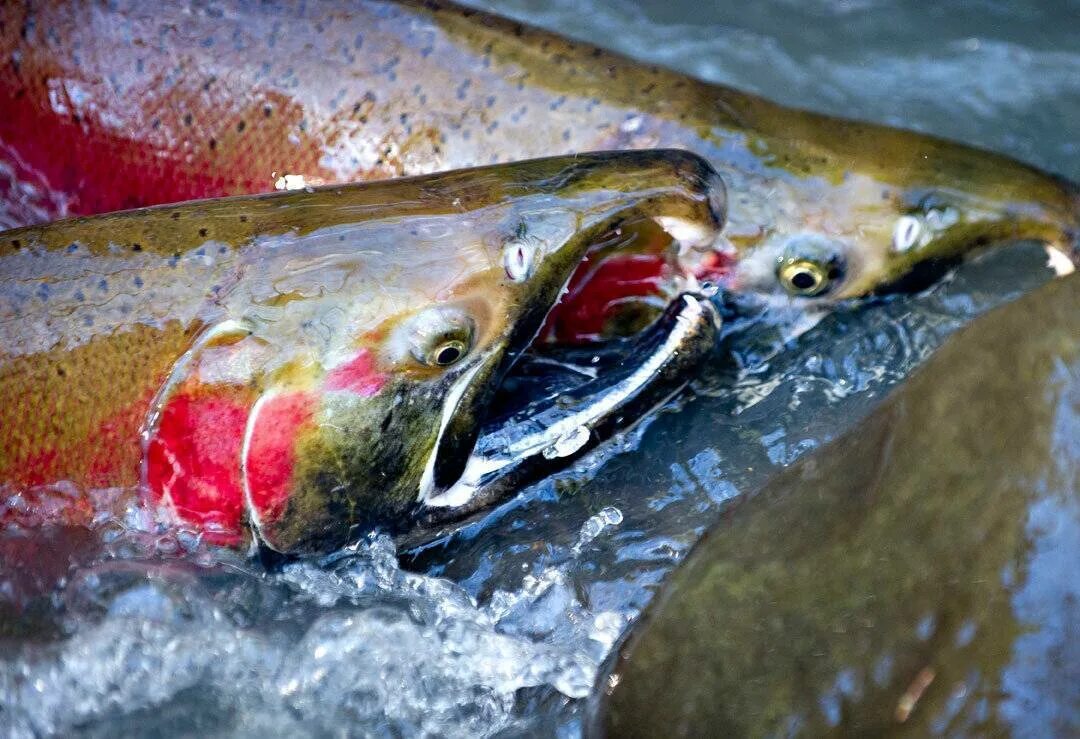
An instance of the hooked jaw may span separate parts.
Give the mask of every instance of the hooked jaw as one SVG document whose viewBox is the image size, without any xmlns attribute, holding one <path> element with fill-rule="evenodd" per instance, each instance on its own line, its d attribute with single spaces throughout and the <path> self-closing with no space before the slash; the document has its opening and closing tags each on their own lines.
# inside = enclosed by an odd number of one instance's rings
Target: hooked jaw
<svg viewBox="0 0 1080 739">
<path fill-rule="evenodd" d="M 514 293 L 519 315 L 509 323 L 500 341 L 471 368 L 461 374 L 448 389 L 440 412 L 438 433 L 421 477 L 417 501 L 422 506 L 456 484 L 465 471 L 489 405 L 503 377 L 525 349 L 536 340 L 545 321 L 557 307 L 576 271 L 595 244 L 610 237 L 621 225 L 646 219 L 661 227 L 680 252 L 691 250 L 704 251 L 716 244 L 726 216 L 726 191 L 722 179 L 702 160 L 683 152 L 665 152 L 663 166 L 658 169 L 648 156 L 651 177 L 638 196 L 633 190 L 582 219 L 582 226 L 561 243 L 549 245 L 522 260 L 517 241 L 508 242 L 504 248 L 505 281 Z"/>
</svg>

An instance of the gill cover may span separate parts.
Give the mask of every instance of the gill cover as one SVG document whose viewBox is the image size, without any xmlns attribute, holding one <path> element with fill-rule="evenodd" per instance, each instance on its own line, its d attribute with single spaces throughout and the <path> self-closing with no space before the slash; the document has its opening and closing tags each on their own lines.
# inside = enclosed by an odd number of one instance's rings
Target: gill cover
<svg viewBox="0 0 1080 739">
<path fill-rule="evenodd" d="M 144 480 L 154 498 L 184 520 L 197 523 L 220 541 L 238 544 L 248 523 L 265 545 L 282 552 L 326 551 L 346 542 L 354 525 L 401 528 L 420 504 L 457 481 L 473 447 L 488 404 L 504 373 L 535 336 L 589 248 L 622 225 L 650 219 L 705 240 L 716 238 L 726 206 L 722 181 L 703 159 L 680 150 L 603 153 L 528 161 L 317 192 L 271 196 L 245 249 L 220 320 L 210 324 L 175 367 L 153 407 L 145 429 Z M 303 231 L 289 224 L 289 208 L 308 217 Z"/>
</svg>

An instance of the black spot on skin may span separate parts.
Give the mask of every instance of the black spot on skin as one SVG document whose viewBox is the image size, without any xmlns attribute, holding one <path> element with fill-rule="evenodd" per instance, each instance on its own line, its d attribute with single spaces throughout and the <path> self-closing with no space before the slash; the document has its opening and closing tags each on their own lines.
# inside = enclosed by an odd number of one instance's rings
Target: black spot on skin
<svg viewBox="0 0 1080 739">
<path fill-rule="evenodd" d="M 246 126 L 246 122 L 242 120 L 236 124 L 236 129 L 237 133 L 241 133 L 245 130 Z"/>
<path fill-rule="evenodd" d="M 17 249 L 21 248 L 21 241 L 18 239 L 12 239 L 10 244 L 14 247 L 13 248 Z"/>
<path fill-rule="evenodd" d="M 56 370 L 56 374 L 60 377 L 64 377 L 66 376 L 66 372 L 63 367 L 59 366 L 57 366 Z"/>
<path fill-rule="evenodd" d="M 78 249 L 78 245 L 74 243 L 68 245 L 67 250 L 66 248 L 67 253 L 75 253 Z"/>
<path fill-rule="evenodd" d="M 137 252 L 141 252 L 142 248 L 141 244 L 137 243 L 133 243 L 132 247 L 132 251 Z"/>
<path fill-rule="evenodd" d="M 248 217 L 245 215 L 240 215 L 239 218 L 240 222 L 246 223 L 248 221 Z"/>
<path fill-rule="evenodd" d="M 217 143 L 216 139 L 212 138 L 209 141 L 209 148 L 212 150 L 216 150 L 217 146 Z"/>
<path fill-rule="evenodd" d="M 272 107 L 268 105 L 264 106 L 263 111 L 264 117 L 268 118 L 271 117 L 272 113 Z"/>
<path fill-rule="evenodd" d="M 180 212 L 179 211 L 176 211 L 172 212 L 170 217 L 174 220 L 178 220 L 181 216 Z"/>
<path fill-rule="evenodd" d="M 190 112 L 183 115 L 183 121 L 186 126 L 191 126 L 193 122 L 193 117 Z"/>
<path fill-rule="evenodd" d="M 151 127 L 155 130 L 159 128 L 161 124 L 161 122 L 159 118 L 154 118 L 151 123 Z"/>
<path fill-rule="evenodd" d="M 204 228 L 200 228 L 198 233 L 200 237 L 206 237 L 208 233 L 208 229 Z"/>
</svg>

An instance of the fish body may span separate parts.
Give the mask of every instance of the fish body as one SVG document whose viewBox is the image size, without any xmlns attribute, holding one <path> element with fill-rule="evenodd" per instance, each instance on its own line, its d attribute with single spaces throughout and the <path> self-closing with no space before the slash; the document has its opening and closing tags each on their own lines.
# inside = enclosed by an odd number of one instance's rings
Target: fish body
<svg viewBox="0 0 1080 739">
<path fill-rule="evenodd" d="M 267 190 L 273 187 L 385 178 L 579 151 L 671 147 L 693 150 L 715 166 L 733 194 L 726 237 L 728 258 L 717 258 L 709 277 L 740 291 L 809 304 L 866 294 L 903 278 L 921 265 L 951 260 L 975 247 L 1016 239 L 1041 239 L 1074 260 L 1080 201 L 1074 184 L 1005 157 L 921 134 L 785 108 L 755 96 L 701 81 L 498 17 L 441 2 L 225 3 L 157 6 L 134 2 L 100 4 L 56 1 L 8 3 L 0 12 L 0 97 L 6 114 L 0 122 L 0 145 L 8 160 L 8 221 L 24 222 L 63 213 L 92 213 L 155 203 Z"/>
<path fill-rule="evenodd" d="M 688 555 L 635 626 L 597 692 L 603 706 L 593 733 L 615 736 L 825 734 L 1074 735 L 1080 727 L 1079 598 L 1075 568 L 1080 556 L 1080 277 L 1074 274 L 986 315 L 955 335 L 869 417 L 850 432 L 793 465 L 729 512 Z"/>
<path fill-rule="evenodd" d="M 600 244 L 618 253 L 617 231 L 645 221 L 674 224 L 711 244 L 724 220 L 724 186 L 707 162 L 682 151 L 650 151 L 560 157 L 374 183 L 192 203 L 76 219 L 6 232 L 0 270 L 0 479 L 13 493 L 62 483 L 83 490 L 143 486 L 153 500 L 223 543 L 240 543 L 250 522 L 266 545 L 286 552 L 341 545 L 353 524 L 392 526 L 461 475 L 489 401 L 503 374 L 532 340 L 578 266 Z"/>
</svg>

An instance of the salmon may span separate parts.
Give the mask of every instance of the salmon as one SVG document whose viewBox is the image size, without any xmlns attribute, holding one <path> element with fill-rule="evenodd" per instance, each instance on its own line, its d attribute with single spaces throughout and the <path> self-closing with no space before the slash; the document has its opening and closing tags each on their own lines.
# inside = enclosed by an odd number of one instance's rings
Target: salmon
<svg viewBox="0 0 1080 739">
<path fill-rule="evenodd" d="M 975 248 L 1018 239 L 1037 239 L 1057 250 L 1059 266 L 1075 260 L 1080 202 L 1075 184 L 1003 156 L 920 134 L 789 109 L 736 90 L 700 81 L 511 21 L 444 2 L 358 2 L 170 4 L 164 8 L 126 0 L 104 4 L 49 0 L 7 3 L 0 11 L 0 149 L 5 157 L 7 225 L 188 199 L 265 191 L 275 188 L 377 179 L 590 150 L 672 147 L 694 151 L 714 165 L 732 194 L 724 245 L 703 275 L 734 290 L 810 306 L 883 290 L 928 265 L 946 264 Z M 640 273 L 629 270 L 624 276 L 638 287 L 616 291 L 606 302 L 645 291 Z M 606 274 L 608 285 L 624 277 Z"/>
</svg>

